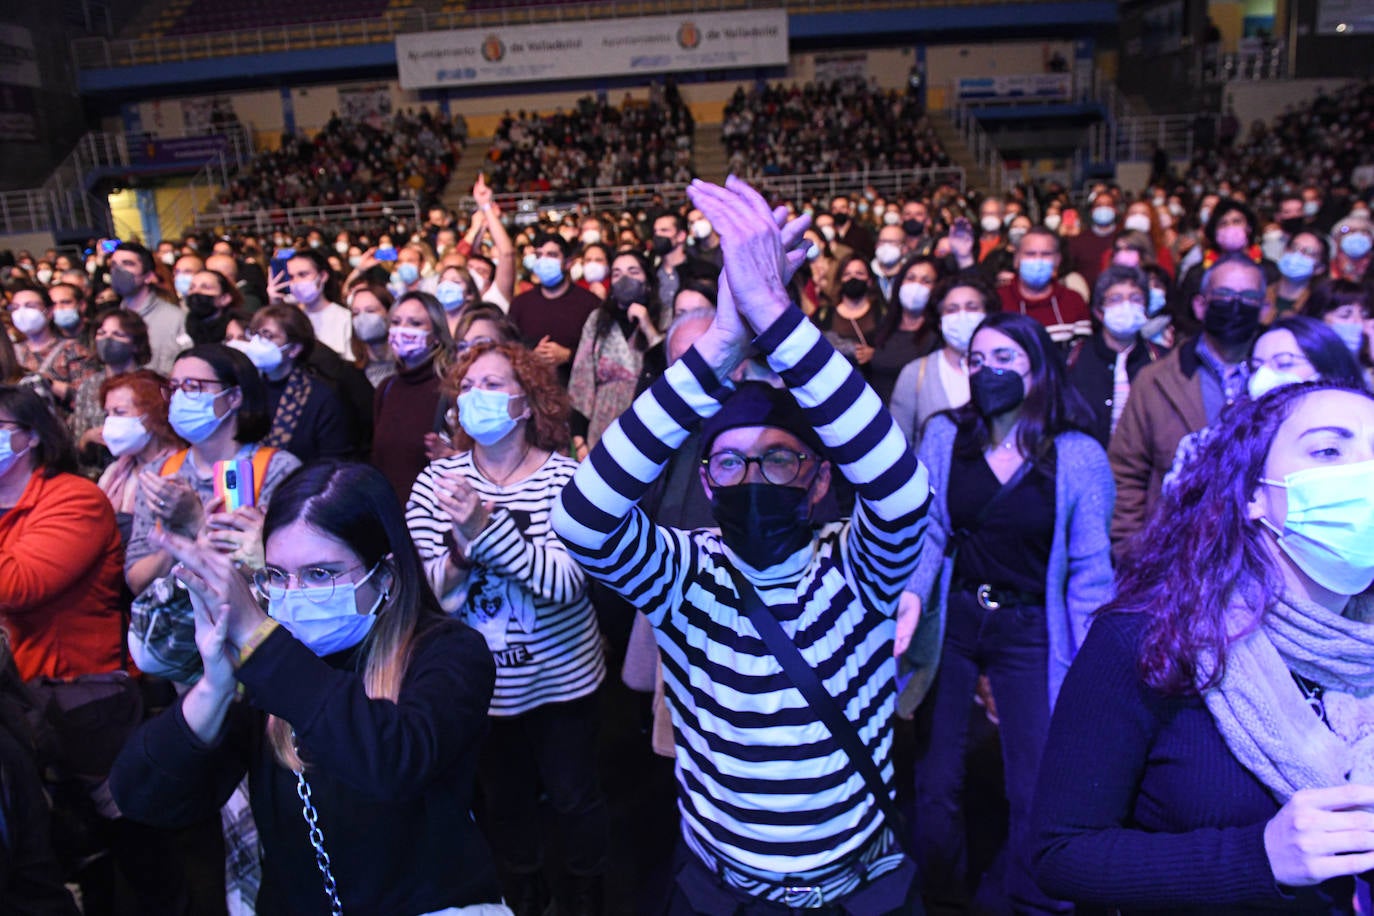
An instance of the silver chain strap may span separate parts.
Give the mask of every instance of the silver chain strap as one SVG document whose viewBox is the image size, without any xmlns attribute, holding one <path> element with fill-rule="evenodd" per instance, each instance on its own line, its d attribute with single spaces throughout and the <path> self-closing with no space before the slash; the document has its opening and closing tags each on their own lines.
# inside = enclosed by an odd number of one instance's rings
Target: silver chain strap
<svg viewBox="0 0 1374 916">
<path fill-rule="evenodd" d="M 294 771 L 297 781 L 297 794 L 303 805 L 302 812 L 308 828 L 308 838 L 315 852 L 317 866 L 322 876 L 324 892 L 329 899 L 331 908 L 331 916 L 342 916 L 343 910 L 337 891 L 336 881 L 332 873 L 330 856 L 325 849 L 323 832 L 318 823 L 318 812 L 311 800 L 311 789 L 302 769 Z M 292 736 L 293 746 L 296 746 L 294 730 Z"/>
</svg>

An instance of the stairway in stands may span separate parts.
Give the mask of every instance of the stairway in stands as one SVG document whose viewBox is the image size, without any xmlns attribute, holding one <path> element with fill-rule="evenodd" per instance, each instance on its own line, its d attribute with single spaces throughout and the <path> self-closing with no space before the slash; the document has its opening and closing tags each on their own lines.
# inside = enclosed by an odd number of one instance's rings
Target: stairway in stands
<svg viewBox="0 0 1374 916">
<path fill-rule="evenodd" d="M 443 194 L 442 204 L 452 212 L 459 213 L 464 211 L 463 200 L 470 197 L 471 191 L 479 173 L 483 171 L 488 164 L 487 155 L 492 143 L 492 137 L 478 137 L 470 136 L 465 150 Z"/>
<path fill-rule="evenodd" d="M 973 189 L 986 189 L 992 186 L 991 177 L 984 168 L 976 163 L 958 128 L 954 125 L 948 114 L 943 111 L 930 111 L 927 116 L 942 146 L 954 165 L 964 169 L 966 187 Z"/>
<path fill-rule="evenodd" d="M 722 141 L 722 125 L 718 123 L 712 124 L 704 124 L 699 122 L 695 125 L 693 158 L 695 171 L 698 177 L 716 183 L 723 182 L 727 174 L 729 157 Z"/>
</svg>

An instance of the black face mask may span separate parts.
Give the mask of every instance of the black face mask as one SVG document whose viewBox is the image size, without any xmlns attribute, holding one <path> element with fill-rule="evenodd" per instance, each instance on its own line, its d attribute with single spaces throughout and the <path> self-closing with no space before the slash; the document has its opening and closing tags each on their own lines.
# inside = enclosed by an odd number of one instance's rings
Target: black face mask
<svg viewBox="0 0 1374 916">
<path fill-rule="evenodd" d="M 1208 299 L 1203 322 L 1205 332 L 1225 347 L 1238 345 L 1252 341 L 1260 329 L 1260 307 L 1238 297 L 1220 297 Z"/>
<path fill-rule="evenodd" d="M 107 365 L 125 365 L 134 358 L 134 349 L 132 343 L 111 338 L 103 338 L 96 341 L 96 348 L 97 356 L 101 362 Z"/>
<path fill-rule="evenodd" d="M 669 253 L 674 247 L 673 239 L 663 236 L 654 236 L 652 240 L 652 250 L 654 254 L 661 257 Z"/>
<path fill-rule="evenodd" d="M 1010 369 L 999 369 L 986 366 L 969 376 L 970 393 L 971 400 L 976 410 L 987 420 L 1016 408 L 1024 401 L 1025 395 L 1024 383 L 1021 375 Z"/>
<path fill-rule="evenodd" d="M 910 237 L 919 237 L 924 230 L 925 226 L 923 221 L 915 219 L 908 219 L 903 221 L 902 225 L 904 233 Z"/>
<path fill-rule="evenodd" d="M 844 281 L 841 287 L 841 292 L 844 298 L 852 300 L 859 300 L 865 297 L 868 291 L 868 283 L 862 279 L 853 278 Z"/>
<path fill-rule="evenodd" d="M 191 293 L 186 296 L 185 300 L 189 315 L 202 320 L 212 317 L 216 311 L 215 297 L 202 293 Z"/>
<path fill-rule="evenodd" d="M 832 216 L 836 226 L 842 228 L 849 222 L 850 216 L 848 213 L 833 213 Z"/>
<path fill-rule="evenodd" d="M 122 298 L 128 298 L 134 295 L 139 289 L 141 285 L 137 276 L 131 272 L 121 267 L 112 267 L 110 274 L 110 287 Z"/>
<path fill-rule="evenodd" d="M 645 304 L 646 298 L 646 286 L 644 282 L 632 277 L 622 276 L 612 283 L 611 290 L 611 298 L 620 309 L 624 310 L 636 303 Z"/>
<path fill-rule="evenodd" d="M 1294 217 L 1282 220 L 1279 224 L 1282 231 L 1290 238 L 1302 230 L 1304 223 L 1303 217 Z"/>
<path fill-rule="evenodd" d="M 765 483 L 747 483 L 726 487 L 713 487 L 712 513 L 725 543 L 737 556 L 756 570 L 764 570 L 777 564 L 805 546 L 811 540 L 809 488 Z"/>
</svg>

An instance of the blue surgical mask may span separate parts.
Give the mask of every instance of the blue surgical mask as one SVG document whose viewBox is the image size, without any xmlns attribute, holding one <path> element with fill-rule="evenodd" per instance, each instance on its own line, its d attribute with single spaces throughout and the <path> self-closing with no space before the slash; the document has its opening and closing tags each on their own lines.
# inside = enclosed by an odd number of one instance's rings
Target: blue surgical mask
<svg viewBox="0 0 1374 916">
<path fill-rule="evenodd" d="M 174 288 L 179 298 L 185 298 L 190 291 L 193 275 L 188 273 L 179 273 L 174 276 Z"/>
<path fill-rule="evenodd" d="M 1315 271 L 1316 261 L 1310 256 L 1298 251 L 1287 251 L 1279 257 L 1277 263 L 1280 273 L 1290 281 L 1299 282 L 1305 281 L 1311 277 Z"/>
<path fill-rule="evenodd" d="M 1147 309 L 1149 316 L 1154 316 L 1163 310 L 1167 303 L 1166 292 L 1162 289 L 1152 287 L 1149 291 L 1149 300 Z"/>
<path fill-rule="evenodd" d="M 1367 256 L 1374 246 L 1374 242 L 1368 234 L 1361 232 L 1352 232 L 1343 236 L 1340 241 L 1340 249 L 1347 257 L 1357 260 Z"/>
<path fill-rule="evenodd" d="M 1116 219 L 1116 211 L 1114 207 L 1106 206 L 1099 206 L 1093 208 L 1091 212 L 1091 218 L 1093 223 L 1099 227 L 1104 227 L 1112 225 Z"/>
<path fill-rule="evenodd" d="M 67 330 L 74 328 L 80 323 L 80 314 L 78 310 L 73 308 L 55 308 L 53 312 L 53 321 L 60 328 Z"/>
<path fill-rule="evenodd" d="M 1021 258 L 1018 269 L 1021 280 L 1031 289 L 1040 289 L 1048 285 L 1053 279 L 1055 265 L 1052 259 L 1046 258 Z"/>
<path fill-rule="evenodd" d="M 259 371 L 266 374 L 276 371 L 282 364 L 284 357 L 283 349 L 260 335 L 244 341 L 232 340 L 227 342 L 227 345 L 244 353 Z"/>
<path fill-rule="evenodd" d="M 33 441 L 31 432 L 29 445 L 24 449 L 18 452 L 13 452 L 12 441 L 13 431 L 8 429 L 0 429 L 0 476 L 8 473 L 18 460 L 32 448 Z"/>
<path fill-rule="evenodd" d="M 557 287 L 563 280 L 563 268 L 561 262 L 558 258 L 542 256 L 535 259 L 533 267 L 533 273 L 544 287 Z"/>
<path fill-rule="evenodd" d="M 396 270 L 396 275 L 402 284 L 408 286 L 416 282 L 419 278 L 420 273 L 418 267 L 411 263 L 408 262 L 399 264 Z"/>
<path fill-rule="evenodd" d="M 179 437 L 192 444 L 203 442 L 216 431 L 232 411 L 218 417 L 215 413 L 215 400 L 232 389 L 227 389 L 218 393 L 202 392 L 192 394 L 180 389 L 174 392 L 169 405 L 169 422 Z"/>
<path fill-rule="evenodd" d="M 461 308 L 464 303 L 466 291 L 464 285 L 455 281 L 446 280 L 439 283 L 436 288 L 436 296 L 447 312 L 454 312 Z"/>
<path fill-rule="evenodd" d="M 518 421 L 510 415 L 509 406 L 511 395 L 504 392 L 473 388 L 460 395 L 457 401 L 460 426 L 473 440 L 485 446 L 489 446 L 501 440 L 514 429 Z"/>
<path fill-rule="evenodd" d="M 336 582 L 331 585 L 286 589 L 268 594 L 268 614 L 283 626 L 298 640 L 318 656 L 322 657 L 350 649 L 362 642 L 378 619 L 376 613 L 387 597 L 385 590 L 380 594 L 372 609 L 365 614 L 359 613 L 356 598 L 357 587 L 367 581 L 379 567 L 379 563 L 356 583 Z"/>
<path fill-rule="evenodd" d="M 526 272 L 532 272 L 536 261 L 538 257 L 532 252 L 525 254 L 522 260 L 522 266 Z"/>
<path fill-rule="evenodd" d="M 1363 338 L 1363 323 L 1358 321 L 1332 321 L 1328 325 L 1342 340 L 1351 354 L 1359 354 Z"/>
<path fill-rule="evenodd" d="M 1374 580 L 1374 460 L 1353 464 L 1310 468 L 1287 475 L 1282 482 L 1263 478 L 1260 483 L 1286 490 L 1287 511 L 1282 530 L 1265 517 L 1259 521 L 1276 534 L 1279 548 L 1313 581 L 1336 594 L 1353 595 L 1363 592 Z"/>
</svg>

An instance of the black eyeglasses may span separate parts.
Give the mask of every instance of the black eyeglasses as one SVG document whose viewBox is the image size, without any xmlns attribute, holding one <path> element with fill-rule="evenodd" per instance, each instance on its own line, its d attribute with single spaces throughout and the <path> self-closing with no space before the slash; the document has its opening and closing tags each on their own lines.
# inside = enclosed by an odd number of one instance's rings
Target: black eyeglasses
<svg viewBox="0 0 1374 916">
<path fill-rule="evenodd" d="M 790 485 L 799 475 L 804 465 L 813 460 L 814 456 L 783 447 L 767 449 L 762 456 L 751 457 L 732 449 L 724 449 L 712 454 L 703 460 L 709 478 L 713 485 L 725 487 L 737 485 L 745 479 L 750 464 L 757 464 L 763 477 L 767 482 L 778 485 Z"/>
</svg>

